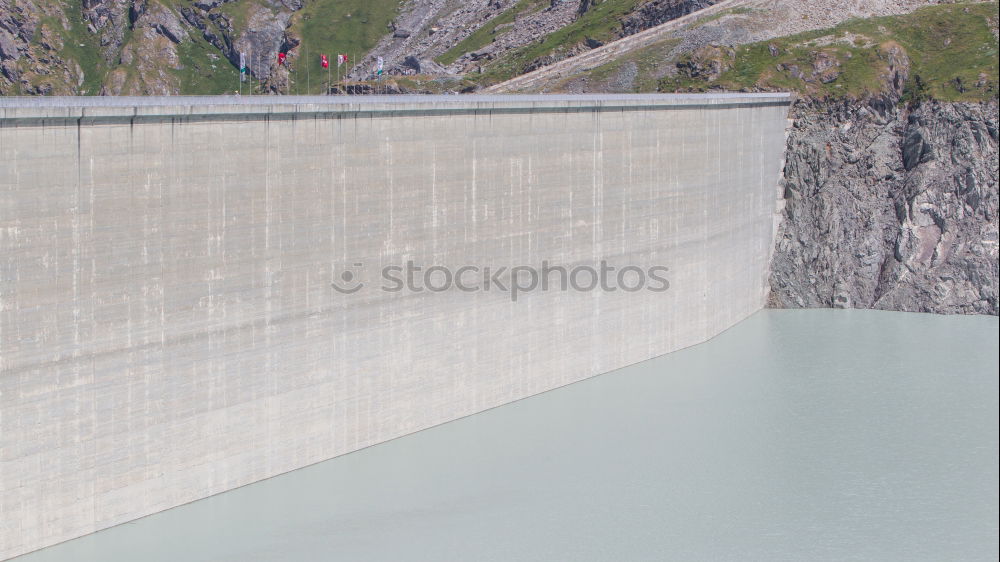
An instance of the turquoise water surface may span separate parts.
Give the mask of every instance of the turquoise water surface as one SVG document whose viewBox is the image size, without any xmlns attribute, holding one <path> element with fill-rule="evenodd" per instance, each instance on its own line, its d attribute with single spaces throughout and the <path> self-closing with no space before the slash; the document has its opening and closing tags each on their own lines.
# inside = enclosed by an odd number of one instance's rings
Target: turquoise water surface
<svg viewBox="0 0 1000 562">
<path fill-rule="evenodd" d="M 997 560 L 998 541 L 998 319 L 864 311 L 762 311 L 710 342 L 34 553 L 18 561 L 375 560 Z"/>
</svg>

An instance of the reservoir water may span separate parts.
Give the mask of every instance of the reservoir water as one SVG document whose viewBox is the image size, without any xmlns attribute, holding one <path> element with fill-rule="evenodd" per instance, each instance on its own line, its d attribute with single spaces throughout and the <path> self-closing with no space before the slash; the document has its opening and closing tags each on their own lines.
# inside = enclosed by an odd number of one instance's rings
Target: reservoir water
<svg viewBox="0 0 1000 562">
<path fill-rule="evenodd" d="M 19 562 L 65 561 L 502 560 L 997 560 L 998 551 L 998 318 L 956 317 L 870 311 L 768 311 L 756 314 L 710 342 L 27 555 Z"/>
</svg>

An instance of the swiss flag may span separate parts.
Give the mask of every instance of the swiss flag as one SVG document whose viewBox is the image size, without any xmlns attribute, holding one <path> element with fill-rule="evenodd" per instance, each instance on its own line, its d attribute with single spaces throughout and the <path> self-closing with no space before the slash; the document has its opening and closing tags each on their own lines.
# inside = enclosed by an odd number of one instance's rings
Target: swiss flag
<svg viewBox="0 0 1000 562">
<path fill-rule="evenodd" d="M 325 54 L 321 55 L 321 64 L 323 68 L 328 68 L 329 66 L 329 62 L 327 57 Z"/>
<path fill-rule="evenodd" d="M 286 54 L 282 52 L 278 52 L 278 63 L 280 64 L 284 64 L 286 60 Z"/>
</svg>

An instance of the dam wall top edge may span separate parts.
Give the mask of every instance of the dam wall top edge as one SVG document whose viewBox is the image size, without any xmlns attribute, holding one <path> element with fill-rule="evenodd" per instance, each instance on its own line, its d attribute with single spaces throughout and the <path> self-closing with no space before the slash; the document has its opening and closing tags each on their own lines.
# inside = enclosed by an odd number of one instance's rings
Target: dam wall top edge
<svg viewBox="0 0 1000 562">
<path fill-rule="evenodd" d="M 0 122 L 9 120 L 8 125 L 37 120 L 162 118 L 209 118 L 213 117 L 258 119 L 270 116 L 303 117 L 319 114 L 422 114 L 436 114 L 480 112 L 507 112 L 528 113 L 535 112 L 641 110 L 699 108 L 770 105 L 787 105 L 791 103 L 791 95 L 786 93 L 711 93 L 707 94 L 493 95 L 413 95 L 345 96 L 225 96 L 77 97 L 0 97 Z"/>
</svg>

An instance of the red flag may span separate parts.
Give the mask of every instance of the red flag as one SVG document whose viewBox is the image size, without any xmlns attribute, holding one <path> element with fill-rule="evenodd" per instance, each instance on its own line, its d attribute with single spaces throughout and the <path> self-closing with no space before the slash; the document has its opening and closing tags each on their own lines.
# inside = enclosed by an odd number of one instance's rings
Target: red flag
<svg viewBox="0 0 1000 562">
<path fill-rule="evenodd" d="M 324 53 L 324 55 L 321 55 L 321 64 L 323 68 L 328 68 L 329 66 L 329 62 L 327 57 Z"/>
<path fill-rule="evenodd" d="M 286 54 L 279 51 L 278 56 L 278 60 L 279 64 L 284 64 L 286 59 Z"/>
</svg>

